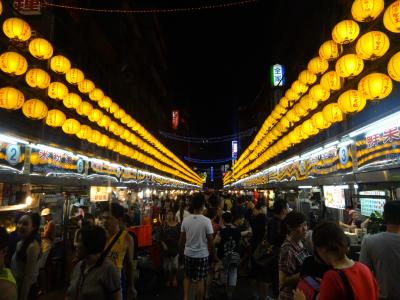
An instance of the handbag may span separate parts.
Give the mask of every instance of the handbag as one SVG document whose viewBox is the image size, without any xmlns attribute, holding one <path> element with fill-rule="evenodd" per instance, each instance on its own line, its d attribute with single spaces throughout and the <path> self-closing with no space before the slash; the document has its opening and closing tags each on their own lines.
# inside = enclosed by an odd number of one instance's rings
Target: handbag
<svg viewBox="0 0 400 300">
<path fill-rule="evenodd" d="M 279 253 L 279 248 L 265 240 L 261 242 L 260 242 L 254 251 L 252 255 L 253 258 L 256 264 L 261 266 L 266 267 L 270 265 L 274 262 L 275 262 L 278 257 Z"/>
<path fill-rule="evenodd" d="M 315 279 L 310 276 L 306 276 L 302 278 L 301 278 L 297 285 L 297 289 L 302 291 L 305 295 L 307 300 L 316 300 L 319 293 L 320 288 L 320 284 Z"/>
</svg>

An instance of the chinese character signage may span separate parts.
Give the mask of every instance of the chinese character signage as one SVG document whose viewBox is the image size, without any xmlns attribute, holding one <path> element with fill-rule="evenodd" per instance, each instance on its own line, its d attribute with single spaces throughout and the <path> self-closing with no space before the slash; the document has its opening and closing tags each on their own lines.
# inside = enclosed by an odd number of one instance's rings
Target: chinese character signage
<svg viewBox="0 0 400 300">
<path fill-rule="evenodd" d="M 14 7 L 17 11 L 23 15 L 40 15 L 41 13 L 41 11 L 40 0 L 14 0 Z"/>
<path fill-rule="evenodd" d="M 233 142 L 232 140 L 232 164 L 237 160 L 238 148 L 238 141 L 234 140 Z"/>
<path fill-rule="evenodd" d="M 282 65 L 278 64 L 276 64 L 271 67 L 271 83 L 273 87 L 277 87 L 284 86 L 285 82 L 285 69 Z"/>
<path fill-rule="evenodd" d="M 90 201 L 93 202 L 97 202 L 108 201 L 111 193 L 111 188 L 107 187 L 99 186 L 91 186 L 90 191 Z"/>
<path fill-rule="evenodd" d="M 89 168 L 89 172 L 88 170 L 89 175 L 95 174 L 97 175 L 110 176 L 114 177 L 118 179 L 122 177 L 123 171 L 121 168 L 115 165 L 112 165 L 108 163 L 100 161 L 90 161 Z"/>
<path fill-rule="evenodd" d="M 85 171 L 85 164 L 84 160 L 76 156 L 70 155 L 69 154 L 45 149 L 39 149 L 33 148 L 31 151 L 30 164 L 31 162 L 31 172 L 48 176 L 62 176 L 63 174 L 74 173 L 81 174 L 83 175 Z"/>
<path fill-rule="evenodd" d="M 179 125 L 179 111 L 177 110 L 173 110 L 172 113 L 172 128 L 173 130 L 177 130 L 177 129 Z"/>
<path fill-rule="evenodd" d="M 384 129 L 381 132 L 377 131 L 363 135 L 358 136 L 356 144 L 357 146 L 357 161 L 359 170 L 368 169 L 400 163 L 400 130 L 398 126 L 395 125 Z"/>
</svg>

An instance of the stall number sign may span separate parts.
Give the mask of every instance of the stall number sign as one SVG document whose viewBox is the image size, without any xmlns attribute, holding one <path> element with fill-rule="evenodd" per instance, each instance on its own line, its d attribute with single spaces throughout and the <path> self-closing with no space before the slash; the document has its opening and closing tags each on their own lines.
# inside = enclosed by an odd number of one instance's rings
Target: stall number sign
<svg viewBox="0 0 400 300">
<path fill-rule="evenodd" d="M 21 155 L 21 150 L 19 146 L 17 145 L 10 144 L 6 149 L 6 158 L 8 163 L 13 166 L 19 163 Z"/>
<path fill-rule="evenodd" d="M 90 190 L 90 200 L 91 202 L 95 202 L 108 201 L 110 192 L 108 187 L 96 186 L 92 186 Z"/>
<path fill-rule="evenodd" d="M 384 199 L 364 198 L 360 198 L 361 206 L 361 214 L 368 217 L 374 212 L 378 212 L 381 214 L 383 214 L 384 207 L 386 200 Z"/>
</svg>

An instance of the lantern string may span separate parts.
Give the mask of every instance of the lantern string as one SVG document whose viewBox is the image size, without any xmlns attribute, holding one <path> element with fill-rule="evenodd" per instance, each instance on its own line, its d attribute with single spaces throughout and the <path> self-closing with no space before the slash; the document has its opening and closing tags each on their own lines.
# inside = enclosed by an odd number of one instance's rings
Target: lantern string
<svg viewBox="0 0 400 300">
<path fill-rule="evenodd" d="M 241 6 L 244 6 L 248 4 L 255 4 L 260 0 L 245 0 L 239 1 L 220 4 L 204 5 L 203 6 L 180 8 L 169 8 L 161 9 L 163 8 L 143 9 L 102 9 L 82 7 L 50 3 L 46 0 L 42 0 L 41 4 L 44 8 L 45 6 L 49 7 L 72 10 L 84 12 L 105 13 L 111 13 L 134 14 L 147 14 L 170 13 L 189 12 L 219 9 Z"/>
<path fill-rule="evenodd" d="M 243 138 L 244 137 L 251 136 L 255 131 L 256 133 L 256 127 L 252 127 L 252 128 L 246 130 L 235 134 L 228 135 L 217 137 L 191 137 L 178 135 L 162 131 L 159 132 L 163 137 L 174 140 L 190 143 L 204 143 L 202 144 L 211 143 L 217 143 L 230 141 Z"/>
</svg>

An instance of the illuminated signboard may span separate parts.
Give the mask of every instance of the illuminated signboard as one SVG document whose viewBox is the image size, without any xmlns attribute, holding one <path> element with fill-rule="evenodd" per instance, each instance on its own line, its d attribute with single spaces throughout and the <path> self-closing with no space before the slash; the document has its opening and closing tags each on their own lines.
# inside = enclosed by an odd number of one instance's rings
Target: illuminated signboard
<svg viewBox="0 0 400 300">
<path fill-rule="evenodd" d="M 178 128 L 179 122 L 179 111 L 177 110 L 173 110 L 172 113 L 172 129 L 175 130 Z"/>
<path fill-rule="evenodd" d="M 235 139 L 233 142 L 232 140 L 232 163 L 237 160 L 238 148 L 238 143 Z"/>
<path fill-rule="evenodd" d="M 382 198 L 377 198 L 379 197 L 383 197 L 386 195 L 384 191 L 364 191 L 359 193 L 362 197 L 360 198 L 361 210 L 361 215 L 369 217 L 372 213 L 377 212 L 378 212 L 383 215 L 384 207 L 386 200 Z M 375 198 L 374 196 L 379 196 Z"/>
<path fill-rule="evenodd" d="M 326 207 L 334 208 L 339 209 L 344 209 L 345 207 L 345 200 L 344 187 L 342 186 L 323 186 L 323 187 L 325 202 Z"/>
<path fill-rule="evenodd" d="M 271 67 L 271 83 L 273 87 L 284 86 L 285 82 L 285 67 L 279 64 L 276 64 Z"/>
</svg>

